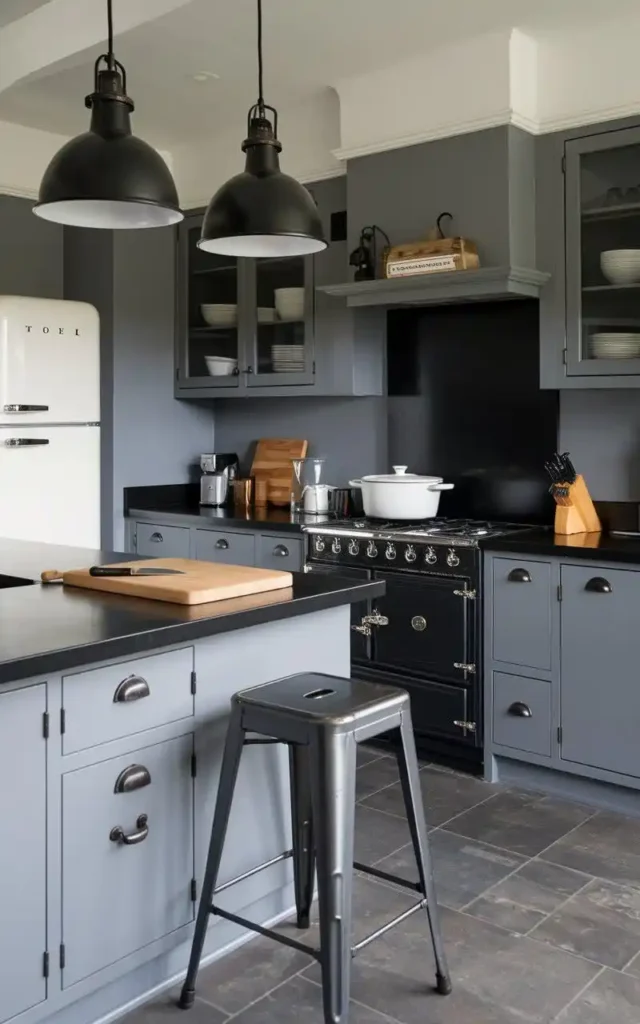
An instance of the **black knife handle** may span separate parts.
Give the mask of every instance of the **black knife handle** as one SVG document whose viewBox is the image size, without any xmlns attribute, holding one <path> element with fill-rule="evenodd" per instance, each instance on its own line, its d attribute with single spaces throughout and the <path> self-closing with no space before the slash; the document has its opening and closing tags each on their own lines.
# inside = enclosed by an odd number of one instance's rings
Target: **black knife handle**
<svg viewBox="0 0 640 1024">
<path fill-rule="evenodd" d="M 95 577 L 129 576 L 133 575 L 133 571 L 131 567 L 115 567 L 93 566 L 89 569 L 89 576 Z"/>
</svg>

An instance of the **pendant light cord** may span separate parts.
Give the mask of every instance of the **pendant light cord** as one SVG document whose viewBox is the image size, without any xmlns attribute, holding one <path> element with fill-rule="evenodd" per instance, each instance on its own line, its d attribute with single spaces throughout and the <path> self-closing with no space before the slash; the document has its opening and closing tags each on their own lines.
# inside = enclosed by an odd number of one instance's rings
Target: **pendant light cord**
<svg viewBox="0 0 640 1024">
<path fill-rule="evenodd" d="M 108 33 L 108 49 L 107 56 L 109 69 L 113 70 L 115 66 L 114 49 L 113 19 L 112 0 L 107 0 L 107 11 Z"/>
<path fill-rule="evenodd" d="M 263 77 L 262 33 L 262 0 L 257 0 L 257 32 L 258 54 L 258 100 L 257 105 L 259 109 L 260 116 L 264 117 Z"/>
</svg>

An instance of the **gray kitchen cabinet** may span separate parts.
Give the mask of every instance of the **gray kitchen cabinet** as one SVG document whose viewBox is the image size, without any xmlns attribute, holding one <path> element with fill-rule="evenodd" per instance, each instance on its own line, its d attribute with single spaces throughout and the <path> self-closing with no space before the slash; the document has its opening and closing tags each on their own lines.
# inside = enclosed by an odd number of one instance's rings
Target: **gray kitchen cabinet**
<svg viewBox="0 0 640 1024">
<path fill-rule="evenodd" d="M 202 530 L 196 530 L 195 555 L 196 559 L 205 561 L 220 562 L 226 564 L 255 565 L 255 552 L 256 538 L 254 533 L 239 533 L 226 531 Z"/>
<path fill-rule="evenodd" d="M 551 753 L 551 681 L 529 678 L 504 672 L 493 672 L 493 713 L 492 718 L 493 742 L 500 746 L 516 750 L 529 752 L 548 757 Z"/>
<path fill-rule="evenodd" d="M 551 134 L 537 140 L 537 172 L 538 266 L 552 276 L 540 302 L 541 386 L 559 388 L 640 387 L 640 350 L 621 356 L 609 355 L 600 334 L 640 333 L 638 306 L 640 282 L 618 283 L 610 281 L 601 270 L 600 253 L 611 250 L 640 248 L 640 189 L 636 170 L 640 156 L 640 124 L 630 119 L 613 128 L 611 123 Z"/>
<path fill-rule="evenodd" d="M 65 947 L 66 966 L 63 972 L 63 988 L 67 988 L 192 921 L 191 881 L 194 874 L 193 823 L 193 782 L 191 771 L 193 732 L 63 774 L 62 778 L 62 941 Z"/>
<path fill-rule="evenodd" d="M 190 530 L 186 527 L 177 527 L 158 524 L 137 523 L 135 533 L 135 549 L 137 554 L 147 557 L 161 558 L 166 557 L 188 558 L 190 551 Z"/>
<path fill-rule="evenodd" d="M 43 736 L 43 715 L 46 710 L 46 685 L 41 684 L 0 695 L 0 819 L 3 824 L 3 835 L 0 880 L 0 1020 L 5 1022 L 47 998 L 47 982 L 44 969 L 47 944 L 46 870 L 46 743 Z"/>
<path fill-rule="evenodd" d="M 638 739 L 638 724 L 640 720 L 640 689 L 638 685 L 637 651 L 638 611 L 640 604 L 640 574 L 629 570 L 562 565 L 561 570 L 563 597 L 561 608 L 561 678 L 560 689 L 563 759 L 640 778 L 640 757 Z"/>
<path fill-rule="evenodd" d="M 547 672 L 551 666 L 551 592 L 549 563 L 525 559 L 496 557 L 493 561 L 493 571 L 491 585 L 491 603 L 493 618 L 493 639 L 492 656 L 495 661 L 514 664 Z"/>
<path fill-rule="evenodd" d="M 302 571 L 305 560 L 305 540 L 291 535 L 280 535 L 273 533 L 267 533 L 257 536 L 257 543 L 256 564 L 263 568 L 297 572 Z"/>
</svg>

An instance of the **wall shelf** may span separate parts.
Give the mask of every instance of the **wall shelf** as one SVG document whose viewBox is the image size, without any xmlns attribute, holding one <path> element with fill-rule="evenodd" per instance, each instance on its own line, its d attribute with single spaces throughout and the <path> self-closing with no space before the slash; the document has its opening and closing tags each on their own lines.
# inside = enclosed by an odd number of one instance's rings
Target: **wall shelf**
<svg viewBox="0 0 640 1024">
<path fill-rule="evenodd" d="M 409 305 L 438 305 L 508 299 L 523 297 L 537 298 L 550 275 L 530 268 L 508 267 L 490 267 L 474 270 L 449 272 L 392 279 L 385 279 L 320 286 L 317 290 L 331 296 L 346 298 L 348 306 L 356 307 L 369 306 L 382 306 L 397 307 Z"/>
</svg>

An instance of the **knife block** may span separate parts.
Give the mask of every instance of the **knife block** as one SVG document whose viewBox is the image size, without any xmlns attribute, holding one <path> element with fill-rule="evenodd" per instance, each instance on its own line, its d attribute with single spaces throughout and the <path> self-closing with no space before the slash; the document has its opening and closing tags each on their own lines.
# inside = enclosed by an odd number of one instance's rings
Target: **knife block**
<svg viewBox="0 0 640 1024">
<path fill-rule="evenodd" d="M 578 475 L 575 481 L 569 488 L 569 495 L 565 498 L 559 499 L 554 491 L 554 496 L 556 500 L 555 525 L 555 534 L 565 535 L 601 532 L 601 523 L 583 477 Z"/>
</svg>

